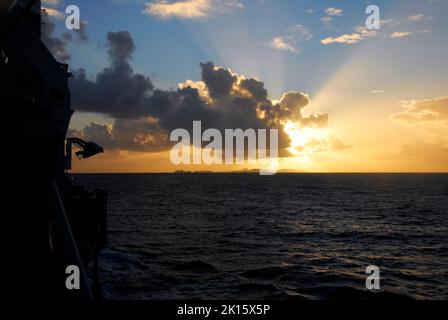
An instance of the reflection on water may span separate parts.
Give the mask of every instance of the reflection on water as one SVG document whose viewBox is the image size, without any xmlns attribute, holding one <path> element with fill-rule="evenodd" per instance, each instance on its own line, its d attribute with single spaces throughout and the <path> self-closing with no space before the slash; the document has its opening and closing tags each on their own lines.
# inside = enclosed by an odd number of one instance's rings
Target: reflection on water
<svg viewBox="0 0 448 320">
<path fill-rule="evenodd" d="M 369 265 L 380 266 L 382 292 L 421 299 L 448 298 L 448 175 L 366 175 L 310 174 L 269 176 L 229 174 L 185 175 L 77 175 L 80 182 L 108 189 L 110 193 L 109 210 L 109 245 L 101 257 L 101 274 L 106 298 L 121 299 L 189 299 L 314 298 L 368 298 L 372 295 L 365 291 L 365 268 Z"/>
</svg>

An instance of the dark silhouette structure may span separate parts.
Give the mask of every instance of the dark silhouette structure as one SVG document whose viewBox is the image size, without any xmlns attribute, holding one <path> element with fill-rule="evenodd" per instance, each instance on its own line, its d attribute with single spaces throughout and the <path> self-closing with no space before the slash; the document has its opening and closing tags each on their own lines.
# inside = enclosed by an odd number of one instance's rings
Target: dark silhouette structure
<svg viewBox="0 0 448 320">
<path fill-rule="evenodd" d="M 104 190 L 87 191 L 82 187 L 74 185 L 70 173 L 71 151 L 72 145 L 78 147 L 77 155 L 84 159 L 104 151 L 94 143 L 75 139 L 65 140 L 72 113 L 68 85 L 69 76 L 68 65 L 57 62 L 41 40 L 41 17 L 40 1 L 33 0 L 3 1 L 0 6 L 0 103 L 3 113 L 2 158 L 6 160 L 2 169 L 4 173 L 4 188 L 7 196 L 2 208 L 3 224 L 11 233 L 3 259 L 8 270 L 7 279 L 8 292 L 18 299 L 72 299 L 89 300 L 99 296 L 98 283 L 95 271 L 90 282 L 86 274 L 86 268 L 93 259 L 96 270 L 97 266 L 96 256 L 106 243 L 106 194 Z M 68 290 L 66 286 L 66 267 L 76 265 L 80 271 L 80 290 Z"/>
</svg>

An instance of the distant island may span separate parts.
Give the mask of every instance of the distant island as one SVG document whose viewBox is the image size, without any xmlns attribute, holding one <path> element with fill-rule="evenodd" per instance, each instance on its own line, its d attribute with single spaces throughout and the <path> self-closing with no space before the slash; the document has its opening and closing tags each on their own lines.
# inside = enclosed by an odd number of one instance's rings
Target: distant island
<svg viewBox="0 0 448 320">
<path fill-rule="evenodd" d="M 244 169 L 232 171 L 225 172 L 221 171 L 210 171 L 212 170 L 198 171 L 178 170 L 173 172 L 173 174 L 258 174 L 260 173 L 260 169 L 250 169 L 244 168 Z M 289 174 L 298 173 L 304 173 L 300 171 L 295 171 L 284 169 L 280 170 L 276 173 L 291 173 Z"/>
</svg>

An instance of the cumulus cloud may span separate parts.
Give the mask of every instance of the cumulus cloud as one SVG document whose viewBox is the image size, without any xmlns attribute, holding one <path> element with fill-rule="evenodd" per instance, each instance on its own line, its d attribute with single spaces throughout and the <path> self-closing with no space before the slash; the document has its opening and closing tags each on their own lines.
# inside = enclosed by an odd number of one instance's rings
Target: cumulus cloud
<svg viewBox="0 0 448 320">
<path fill-rule="evenodd" d="M 176 90 L 161 90 L 154 88 L 150 79 L 144 75 L 134 72 L 129 63 L 136 48 L 131 35 L 125 31 L 108 33 L 107 38 L 110 65 L 98 73 L 94 79 L 89 79 L 84 70 L 78 70 L 70 83 L 74 109 L 78 111 L 96 112 L 111 116 L 117 120 L 113 123 L 106 125 L 93 123 L 82 130 L 71 132 L 88 140 L 95 140 L 107 148 L 137 151 L 167 150 L 173 145 L 168 139 L 170 131 L 181 128 L 191 131 L 193 121 L 201 121 L 203 130 L 214 127 L 222 132 L 227 128 L 254 129 L 279 129 L 279 141 L 280 155 L 287 155 L 287 149 L 290 145 L 289 137 L 283 130 L 287 121 L 293 121 L 299 126 L 305 128 L 318 128 L 327 126 L 329 115 L 317 112 L 309 115 L 305 111 L 311 102 L 307 94 L 293 91 L 285 93 L 278 102 L 271 99 L 262 81 L 235 73 L 229 69 L 216 66 L 211 62 L 200 63 L 201 81 L 187 80 L 180 84 Z"/>
<path fill-rule="evenodd" d="M 218 98 L 226 96 L 230 94 L 234 85 L 238 78 L 237 76 L 233 74 L 228 70 L 221 68 L 215 67 L 211 61 L 207 63 L 202 63 L 200 64 L 202 71 L 202 79 L 208 90 L 212 98 Z"/>
<path fill-rule="evenodd" d="M 303 110 L 309 106 L 310 102 L 309 96 L 305 93 L 291 91 L 283 94 L 279 102 L 273 106 L 262 110 L 266 111 L 265 115 L 265 119 L 274 123 L 279 119 L 282 120 L 289 120 L 300 124 L 304 127 L 325 127 L 328 123 L 328 114 L 321 113 L 317 113 L 307 116 L 303 116 Z"/>
<path fill-rule="evenodd" d="M 326 45 L 329 44 L 333 43 L 350 44 L 355 44 L 369 37 L 373 37 L 377 34 L 375 30 L 369 30 L 364 26 L 356 26 L 353 30 L 354 32 L 350 34 L 344 34 L 340 36 L 336 37 L 328 37 L 321 40 L 321 43 Z"/>
<path fill-rule="evenodd" d="M 312 138 L 307 141 L 303 145 L 299 145 L 292 147 L 295 154 L 305 154 L 322 152 L 331 151 L 342 151 L 350 148 L 350 146 L 345 145 L 342 141 L 333 135 L 329 135 L 322 138 Z"/>
<path fill-rule="evenodd" d="M 105 113 L 117 118 L 133 118 L 145 115 L 145 108 L 147 108 L 148 99 L 153 89 L 153 86 L 150 79 L 144 75 L 135 73 L 129 63 L 130 60 L 136 48 L 133 40 L 129 33 L 123 31 L 114 33 L 109 32 L 107 36 L 108 44 L 108 53 L 110 62 L 110 66 L 97 74 L 95 81 L 91 81 L 87 77 L 85 70 L 81 69 L 76 72 L 76 77 L 71 80 L 70 86 L 72 93 L 74 105 L 78 110 Z"/>
<path fill-rule="evenodd" d="M 403 38 L 415 34 L 422 34 L 429 33 L 431 30 L 411 31 L 393 31 L 392 28 L 401 25 L 408 25 L 409 23 L 426 20 L 432 20 L 432 17 L 428 17 L 421 14 L 415 14 L 403 19 L 395 19 L 393 18 L 381 20 L 381 31 L 369 30 L 364 26 L 362 25 L 354 27 L 351 32 L 336 36 L 328 37 L 321 39 L 321 43 L 325 45 L 336 43 L 351 45 L 358 43 L 369 38 L 374 37 L 379 35 L 393 39 Z M 333 16 L 325 16 L 320 19 L 325 25 L 327 29 L 335 29 L 332 25 Z"/>
<path fill-rule="evenodd" d="M 448 97 L 440 97 L 435 99 L 417 100 L 405 101 L 401 103 L 405 111 L 393 114 L 391 116 L 392 120 L 409 123 L 413 123 L 429 121 L 448 121 Z"/>
<path fill-rule="evenodd" d="M 185 19 L 199 19 L 209 17 L 217 14 L 233 12 L 244 8 L 244 6 L 239 0 L 195 0 L 167 1 L 164 0 L 160 1 L 147 3 L 144 12 L 149 15 L 164 19 L 176 18 Z"/>
<path fill-rule="evenodd" d="M 412 34 L 410 33 L 412 32 L 404 31 L 406 32 L 401 32 L 395 31 L 397 32 L 393 32 L 390 36 L 390 38 L 401 38 L 406 37 Z"/>
<path fill-rule="evenodd" d="M 155 119 L 149 117 L 147 118 L 144 117 L 139 119 L 117 119 L 114 124 L 103 125 L 93 122 L 80 131 L 76 130 L 71 130 L 69 134 L 83 139 L 100 142 L 103 147 L 109 150 L 124 150 L 138 152 L 154 152 L 161 151 L 166 149 L 166 142 L 168 138 L 167 134 L 159 129 Z"/>
<path fill-rule="evenodd" d="M 325 10 L 325 13 L 330 16 L 341 16 L 343 14 L 343 10 L 338 8 L 332 7 L 330 7 Z"/>
<path fill-rule="evenodd" d="M 310 30 L 302 25 L 295 25 L 286 31 L 284 35 L 275 37 L 272 39 L 269 45 L 273 48 L 278 50 L 282 50 L 289 51 L 296 54 L 301 52 L 301 49 L 297 46 L 300 42 L 309 40 L 313 38 L 313 35 Z"/>
<path fill-rule="evenodd" d="M 335 43 L 350 44 L 354 44 L 359 42 L 364 39 L 359 33 L 354 33 L 350 34 L 344 34 L 340 36 L 336 37 L 328 37 L 324 39 L 321 40 L 321 43 L 326 45 L 327 44 Z"/>
<path fill-rule="evenodd" d="M 293 53 L 298 53 L 301 51 L 297 48 L 296 48 L 290 44 L 282 37 L 276 37 L 271 40 L 270 45 L 271 47 L 276 49 L 278 50 L 282 50 L 289 51 Z"/>
</svg>

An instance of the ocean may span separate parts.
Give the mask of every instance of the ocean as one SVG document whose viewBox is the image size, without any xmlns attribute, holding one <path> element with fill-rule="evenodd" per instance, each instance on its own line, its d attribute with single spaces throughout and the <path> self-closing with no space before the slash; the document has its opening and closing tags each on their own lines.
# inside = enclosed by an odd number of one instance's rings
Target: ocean
<svg viewBox="0 0 448 320">
<path fill-rule="evenodd" d="M 75 180 L 92 188 L 98 187 L 108 189 L 108 246 L 100 255 L 100 275 L 105 299 L 367 299 L 379 297 L 426 299 L 448 299 L 448 174 L 278 174 L 274 176 L 261 176 L 254 174 L 75 174 Z M 366 289 L 366 268 L 371 264 L 380 269 L 380 289 L 374 292 Z"/>
</svg>

